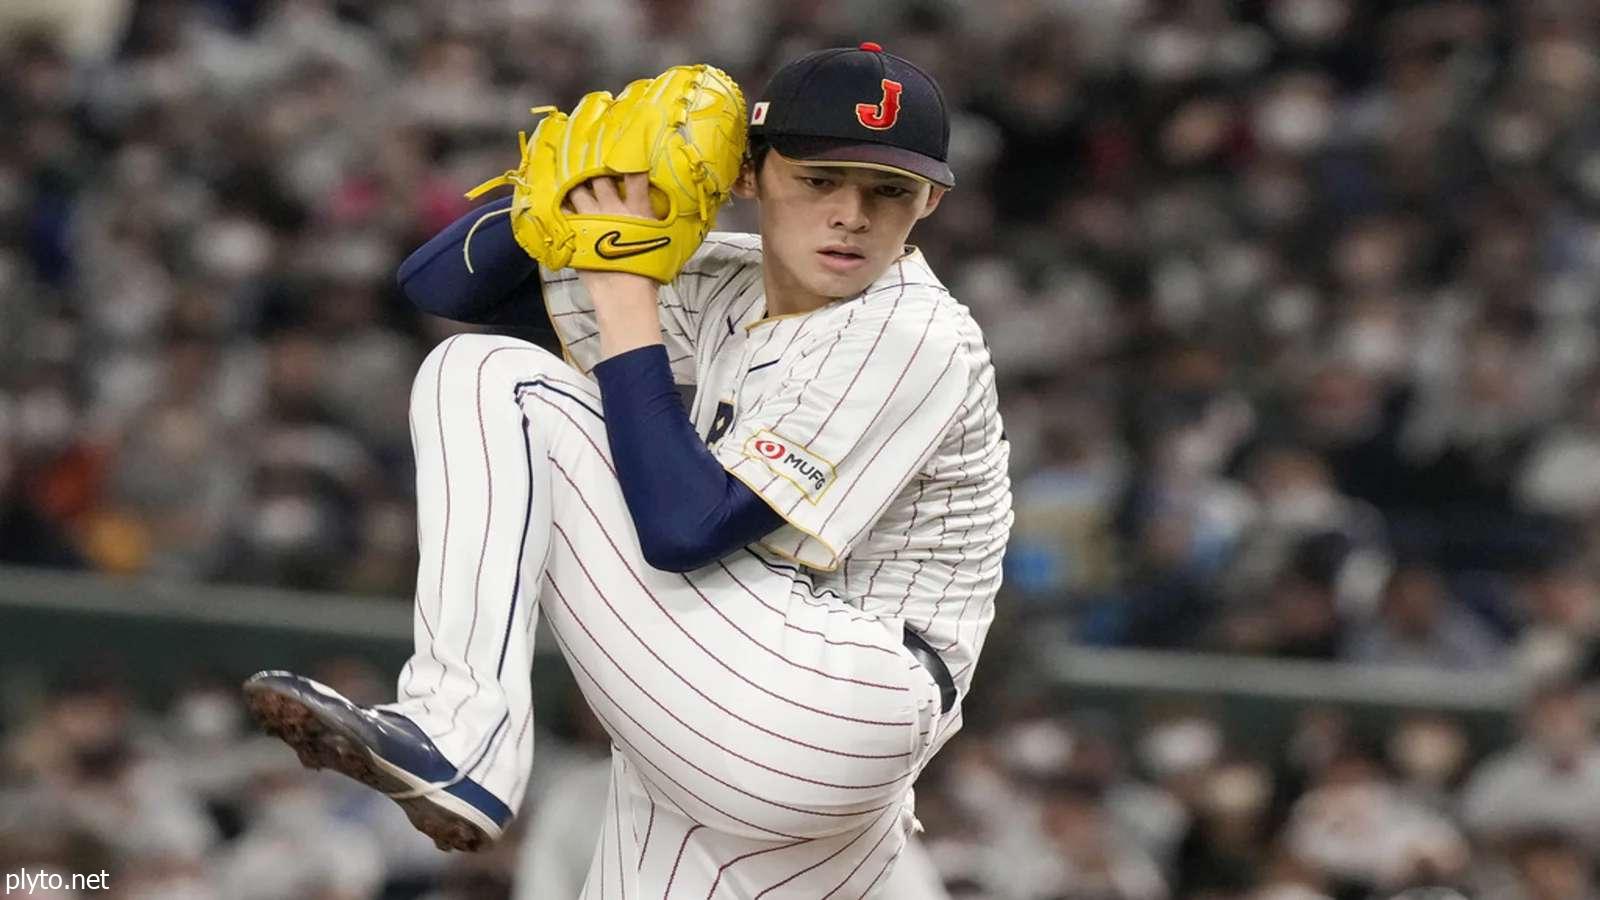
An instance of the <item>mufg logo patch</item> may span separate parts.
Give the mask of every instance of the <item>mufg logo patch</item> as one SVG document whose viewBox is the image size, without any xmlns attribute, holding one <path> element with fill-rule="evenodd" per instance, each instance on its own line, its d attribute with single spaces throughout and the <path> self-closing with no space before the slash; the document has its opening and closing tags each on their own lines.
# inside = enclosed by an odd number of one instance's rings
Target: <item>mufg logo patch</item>
<svg viewBox="0 0 1600 900">
<path fill-rule="evenodd" d="M 796 485 L 810 502 L 816 503 L 834 480 L 834 468 L 832 464 L 811 452 L 806 448 L 763 429 L 752 437 L 746 447 L 746 455 L 763 462 L 776 474 L 787 479 Z"/>
</svg>

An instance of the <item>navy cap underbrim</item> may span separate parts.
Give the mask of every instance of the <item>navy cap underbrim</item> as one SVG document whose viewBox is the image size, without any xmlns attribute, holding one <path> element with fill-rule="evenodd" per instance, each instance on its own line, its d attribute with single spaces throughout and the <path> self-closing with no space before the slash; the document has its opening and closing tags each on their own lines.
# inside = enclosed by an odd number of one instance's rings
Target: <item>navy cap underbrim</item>
<svg viewBox="0 0 1600 900">
<path fill-rule="evenodd" d="M 838 139 L 790 135 L 766 135 L 767 142 L 785 158 L 798 162 L 815 165 L 837 164 L 848 166 L 863 166 L 903 173 L 945 188 L 954 187 L 955 176 L 946 162 L 908 149 L 879 143 L 842 141 Z"/>
</svg>

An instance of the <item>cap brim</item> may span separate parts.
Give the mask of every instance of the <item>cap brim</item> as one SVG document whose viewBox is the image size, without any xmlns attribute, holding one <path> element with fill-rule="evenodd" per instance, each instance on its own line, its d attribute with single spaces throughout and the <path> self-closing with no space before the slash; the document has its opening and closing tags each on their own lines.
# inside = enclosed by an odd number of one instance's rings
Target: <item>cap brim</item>
<svg viewBox="0 0 1600 900">
<path fill-rule="evenodd" d="M 832 165 L 868 168 L 906 175 L 945 188 L 954 187 L 954 174 L 946 162 L 909 150 L 884 144 L 846 142 L 839 139 L 773 135 L 768 140 L 772 147 L 785 158 L 809 165 Z"/>
</svg>

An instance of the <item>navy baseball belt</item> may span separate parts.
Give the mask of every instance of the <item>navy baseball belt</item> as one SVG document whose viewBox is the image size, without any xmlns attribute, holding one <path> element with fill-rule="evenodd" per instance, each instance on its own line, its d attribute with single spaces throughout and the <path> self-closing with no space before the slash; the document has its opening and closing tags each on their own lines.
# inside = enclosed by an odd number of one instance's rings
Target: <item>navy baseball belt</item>
<svg viewBox="0 0 1600 900">
<path fill-rule="evenodd" d="M 903 643 L 913 656 L 929 671 L 940 690 L 941 702 L 941 714 L 948 713 L 953 707 L 957 694 L 953 679 L 947 667 L 932 647 L 918 634 L 906 626 L 903 632 Z"/>
</svg>

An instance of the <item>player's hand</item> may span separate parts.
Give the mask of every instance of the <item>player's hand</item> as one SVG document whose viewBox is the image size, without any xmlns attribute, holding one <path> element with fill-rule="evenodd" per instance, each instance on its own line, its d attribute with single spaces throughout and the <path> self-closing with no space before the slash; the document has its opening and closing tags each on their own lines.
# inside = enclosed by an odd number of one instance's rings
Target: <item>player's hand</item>
<svg viewBox="0 0 1600 900">
<path fill-rule="evenodd" d="M 647 276 L 623 272 L 578 269 L 579 278 L 594 302 L 601 333 L 602 359 L 648 344 L 660 342 L 660 322 L 657 304 L 658 284 Z M 588 180 L 570 191 L 564 206 L 579 214 L 623 216 L 654 219 L 650 201 L 648 174 L 640 173 L 621 177 L 603 176 Z"/>
<path fill-rule="evenodd" d="M 654 219 L 648 195 L 649 185 L 647 172 L 624 175 L 620 178 L 609 176 L 596 177 L 577 185 L 568 195 L 564 208 L 582 214 L 597 214 L 631 216 L 646 219 Z"/>
<path fill-rule="evenodd" d="M 649 197 L 648 173 L 637 173 L 620 177 L 604 176 L 593 178 L 576 186 L 568 195 L 563 207 L 566 211 L 586 215 L 609 215 L 655 220 Z M 609 295 L 615 290 L 636 291 L 647 285 L 654 297 L 656 283 L 647 277 L 623 272 L 607 272 L 578 269 L 580 278 L 597 303 L 605 302 L 598 297 L 603 293 Z"/>
</svg>

